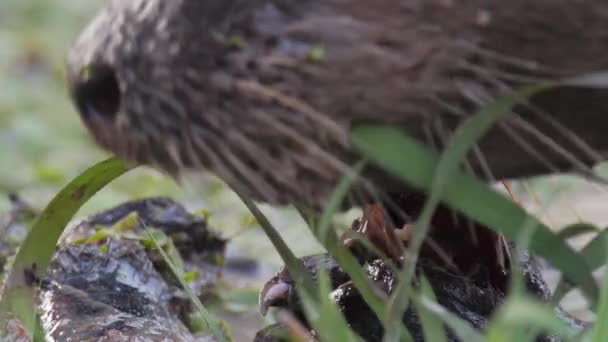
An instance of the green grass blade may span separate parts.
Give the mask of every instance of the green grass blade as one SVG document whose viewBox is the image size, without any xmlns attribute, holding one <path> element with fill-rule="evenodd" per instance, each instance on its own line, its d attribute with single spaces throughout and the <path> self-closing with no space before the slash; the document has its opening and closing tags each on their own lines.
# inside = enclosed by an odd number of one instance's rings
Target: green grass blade
<svg viewBox="0 0 608 342">
<path fill-rule="evenodd" d="M 5 330 L 7 319 L 18 318 L 31 333 L 35 327 L 37 286 L 44 277 L 48 265 L 54 253 L 56 245 L 65 227 L 83 204 L 87 202 L 92 196 L 109 183 L 129 170 L 125 164 L 117 159 L 111 158 L 100 163 L 88 169 L 70 183 L 56 195 L 37 219 L 20 248 L 15 258 L 14 263 L 6 281 L 4 291 L 0 300 L 0 329 Z"/>
<path fill-rule="evenodd" d="M 142 223 L 142 225 L 145 229 L 150 239 L 153 243 L 155 247 L 161 255 L 171 271 L 179 283 L 181 288 L 185 291 L 190 300 L 196 308 L 202 320 L 206 325 L 207 330 L 211 332 L 217 341 L 226 342 L 231 340 L 230 334 L 222 323 L 211 315 L 200 301 L 198 297 L 195 295 L 190 286 L 186 283 L 184 275 L 183 267 L 180 268 L 175 262 L 176 258 L 169 255 L 158 242 L 151 229 Z"/>
<path fill-rule="evenodd" d="M 313 232 L 317 239 L 323 244 L 325 243 L 328 235 L 332 226 L 332 217 L 338 212 L 341 205 L 360 173 L 366 164 L 366 161 L 361 161 L 354 166 L 351 173 L 343 177 L 336 188 L 334 190 L 330 197 L 327 205 L 319 219 L 318 224 L 311 226 L 317 231 Z"/>
<path fill-rule="evenodd" d="M 364 161 L 356 165 L 353 169 L 353 173 L 344 177 L 333 192 L 329 199 L 328 203 L 319 220 L 317 225 L 309 225 L 313 234 L 318 241 L 325 247 L 328 252 L 349 275 L 355 285 L 371 308 L 378 314 L 383 311 L 384 303 L 385 298 L 380 297 L 372 287 L 357 260 L 341 244 L 337 235 L 331 226 L 333 216 L 338 210 L 340 205 L 356 179 L 357 175 L 364 166 Z"/>
<path fill-rule="evenodd" d="M 320 341 L 337 341 L 354 342 L 359 341 L 348 325 L 343 315 L 329 296 L 331 291 L 331 284 L 328 273 L 325 269 L 320 269 L 319 276 L 320 311 L 319 319 L 314 323 L 315 327 L 321 338 Z"/>
<path fill-rule="evenodd" d="M 362 296 L 365 301 L 369 306 L 378 318 L 382 320 L 386 313 L 386 303 L 389 299 L 379 290 L 375 289 L 363 271 L 362 267 L 351 253 L 341 245 L 335 232 L 330 231 L 327 236 L 327 240 L 324 246 L 328 252 L 338 263 L 342 268 L 350 277 L 353 283 Z M 401 324 L 398 333 L 401 341 L 412 341 L 410 334 Z"/>
<path fill-rule="evenodd" d="M 595 226 L 591 224 L 583 223 L 578 223 L 569 225 L 558 231 L 558 236 L 564 240 L 566 240 L 590 233 L 598 233 L 600 230 Z"/>
<path fill-rule="evenodd" d="M 508 96 L 503 97 L 481 109 L 462 123 L 450 138 L 434 169 L 434 174 L 428 190 L 429 197 L 414 227 L 412 239 L 408 247 L 408 255 L 409 261 L 401 275 L 399 285 L 392 298 L 388 320 L 392 320 L 392 327 L 400 323 L 400 317 L 407 307 L 408 303 L 406 294 L 412 278 L 420 249 L 429 230 L 433 214 L 440 202 L 445 188 L 451 180 L 452 174 L 458 171 L 467 154 L 476 143 L 494 126 L 497 121 L 508 114 L 517 103 L 545 89 L 547 85 L 535 85 L 523 89 Z M 388 330 L 389 341 L 396 340 L 390 337 L 394 335 L 395 327 Z"/>
<path fill-rule="evenodd" d="M 252 214 L 281 257 L 294 281 L 296 282 L 296 286 L 307 291 L 307 295 L 318 300 L 317 295 L 316 286 L 310 274 L 305 268 L 303 264 L 293 253 L 282 238 L 278 232 L 253 201 L 237 193 L 243 202 Z"/>
<path fill-rule="evenodd" d="M 585 259 L 591 270 L 595 270 L 600 267 L 606 264 L 606 258 L 608 258 L 608 251 L 605 242 L 608 237 L 608 230 L 602 230 L 599 234 L 586 245 L 580 252 L 581 256 Z"/>
<path fill-rule="evenodd" d="M 586 262 L 592 272 L 604 265 L 608 256 L 608 251 L 605 242 L 608 237 L 608 230 L 601 230 L 595 227 L 596 231 L 600 231 L 579 253 Z M 558 304 L 568 292 L 573 289 L 571 282 L 564 279 L 561 279 L 557 286 L 553 296 L 553 303 Z"/>
<path fill-rule="evenodd" d="M 489 325 L 487 335 L 488 337 L 504 335 L 504 331 L 509 331 L 512 335 L 521 336 L 528 334 L 536 335 L 549 332 L 553 335 L 563 338 L 567 338 L 576 333 L 567 326 L 556 316 L 554 310 L 548 305 L 541 303 L 537 300 L 526 295 L 517 295 L 510 298 L 500 309 L 496 316 Z"/>
<path fill-rule="evenodd" d="M 596 314 L 596 319 L 592 329 L 591 338 L 591 342 L 601 342 L 606 341 L 608 334 L 608 272 L 605 272 L 604 276 L 603 287 L 601 294 L 597 313 Z M 604 250 L 608 249 L 608 239 L 605 234 L 600 236 L 604 237 L 601 240 L 603 243 Z M 608 257 L 604 258 L 604 263 L 608 263 Z"/>
<path fill-rule="evenodd" d="M 425 308 L 430 313 L 434 315 L 448 326 L 461 341 L 474 342 L 483 342 L 484 340 L 480 333 L 475 330 L 470 324 L 454 314 L 451 313 L 437 303 L 432 301 L 428 298 L 423 297 L 418 300 L 416 294 L 411 291 L 411 297 L 416 304 Z"/>
<path fill-rule="evenodd" d="M 322 214 L 317 227 L 309 226 L 313 234 L 350 277 L 353 283 L 362 296 L 365 301 L 380 320 L 386 313 L 385 304 L 387 300 L 386 296 L 374 289 L 355 257 L 341 244 L 337 235 L 331 228 L 331 218 L 338 210 L 340 205 L 356 179 L 356 175 L 361 171 L 366 162 L 359 162 L 353 169 L 353 173 L 344 177 L 340 182 L 330 197 L 328 204 Z M 412 339 L 409 333 L 402 324 L 396 331 L 401 341 L 411 341 Z"/>
<path fill-rule="evenodd" d="M 423 305 L 418 301 L 416 306 L 423 332 L 425 341 L 447 342 L 446 331 L 440 319 L 439 319 L 434 315 Z M 427 278 L 423 276 L 420 279 L 420 295 L 421 295 L 427 298 L 432 302 L 436 303 L 437 301 L 433 290 Z"/>
<path fill-rule="evenodd" d="M 567 276 L 567 278 L 579 285 L 591 302 L 598 298 L 598 290 L 588 266 L 583 258 L 575 252 L 546 226 L 506 198 L 490 189 L 484 182 L 462 172 L 458 171 L 453 173 L 443 192 L 442 201 L 450 207 L 505 235 L 509 239 L 516 240 L 520 235 L 522 227 L 533 229 L 534 233 L 530 246 L 531 251 L 544 257 Z M 361 126 L 355 128 L 352 133 L 353 144 L 366 156 L 395 175 L 401 177 L 411 186 L 420 190 L 430 190 L 433 183 L 433 173 L 438 163 L 437 154 L 414 139 L 409 137 L 396 128 L 373 126 Z M 412 164 L 413 159 L 416 163 Z"/>
<path fill-rule="evenodd" d="M 350 330 L 341 314 L 337 309 L 333 303 L 326 303 L 329 299 L 320 298 L 319 294 L 327 296 L 330 292 L 322 286 L 321 291 L 317 290 L 318 286 L 314 282 L 310 274 L 304 267 L 302 263 L 293 253 L 286 244 L 278 232 L 266 217 L 252 201 L 241 195 L 241 199 L 256 219 L 275 248 L 281 257 L 296 284 L 296 289 L 301 300 L 303 308 L 312 325 L 320 335 L 328 340 L 335 340 L 331 337 L 338 335 L 348 339 L 344 341 L 356 341 L 356 339 Z M 332 323 L 334 331 L 328 330 L 327 322 L 323 322 L 326 318 Z M 333 304 L 333 309 L 327 306 Z M 331 315 L 325 318 L 325 314 Z"/>
</svg>

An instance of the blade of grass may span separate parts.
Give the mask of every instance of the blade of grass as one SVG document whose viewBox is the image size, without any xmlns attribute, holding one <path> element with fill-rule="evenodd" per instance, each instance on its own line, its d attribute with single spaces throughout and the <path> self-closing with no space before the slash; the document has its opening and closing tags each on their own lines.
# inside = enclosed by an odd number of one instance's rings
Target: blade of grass
<svg viewBox="0 0 608 342">
<path fill-rule="evenodd" d="M 586 262 L 590 269 L 594 271 L 605 264 L 605 261 L 608 256 L 608 252 L 606 248 L 605 242 L 608 237 L 608 230 L 601 230 L 597 227 L 595 227 L 596 231 L 600 231 L 579 253 Z M 560 302 L 566 294 L 574 288 L 571 282 L 564 279 L 560 279 L 553 296 L 552 302 L 556 305 Z"/>
<path fill-rule="evenodd" d="M 252 201 L 239 194 L 242 201 L 256 219 L 264 231 L 283 260 L 290 274 L 296 283 L 296 288 L 300 297 L 304 299 L 305 309 L 308 315 L 314 315 L 314 312 L 320 310 L 317 306 L 322 303 L 317 296 L 316 285 L 302 263 L 293 253 L 267 218 Z M 330 254 L 351 277 L 355 285 L 371 308 L 377 310 L 378 317 L 382 312 L 384 305 L 382 301 L 371 287 L 368 280 L 356 259 L 344 248 L 340 249 L 339 240 L 334 231 L 328 228 L 322 228 L 326 232 L 324 238 L 325 246 Z M 347 177 L 341 182 L 348 185 L 338 186 L 339 192 L 343 194 L 342 200 L 355 177 Z M 332 196 L 330 208 L 337 208 L 342 201 Z M 332 219 L 326 219 L 332 215 L 327 215 L 324 221 L 329 225 Z M 320 229 L 315 229 L 311 228 L 314 234 L 322 230 Z M 315 307 L 305 307 L 308 305 L 315 305 Z"/>
<path fill-rule="evenodd" d="M 414 292 L 410 292 L 411 297 L 415 304 L 424 307 L 429 312 L 433 314 L 448 326 L 461 341 L 474 342 L 483 342 L 485 340 L 470 324 L 454 314 L 451 313 L 437 303 L 432 301 L 428 298 L 423 297 L 419 298 Z"/>
<path fill-rule="evenodd" d="M 342 178 L 340 182 L 329 198 L 328 204 L 316 224 L 309 224 L 312 233 L 328 252 L 349 275 L 355 286 L 360 292 L 366 302 L 376 314 L 380 314 L 383 310 L 385 297 L 381 297 L 372 287 L 358 262 L 350 252 L 340 244 L 338 236 L 331 227 L 333 215 L 337 212 L 346 195 L 351 188 L 357 176 L 361 171 L 365 163 L 360 161 L 353 169 L 353 173 Z"/>
<path fill-rule="evenodd" d="M 225 342 L 232 340 L 228 331 L 223 327 L 227 326 L 212 316 L 206 309 L 199 299 L 194 293 L 189 285 L 186 283 L 184 275 L 183 268 L 178 267 L 174 262 L 175 258 L 170 257 L 160 244 L 158 242 L 151 229 L 143 221 L 139 221 L 147 232 L 149 239 L 153 242 L 154 246 L 161 255 L 171 271 L 179 283 L 181 288 L 185 291 L 190 300 L 196 308 L 202 321 L 206 324 L 206 328 L 211 332 L 217 341 Z"/>
<path fill-rule="evenodd" d="M 573 238 L 586 234 L 599 232 L 598 227 L 591 224 L 583 223 L 577 223 L 565 227 L 559 230 L 558 234 L 563 240 L 567 240 Z"/>
<path fill-rule="evenodd" d="M 335 259 L 343 270 L 350 276 L 351 280 L 365 301 L 380 320 L 386 313 L 386 303 L 388 299 L 385 294 L 378 289 L 374 288 L 366 275 L 365 275 L 361 266 L 353 255 L 341 245 L 335 232 L 330 231 L 327 236 L 326 242 L 324 246 L 329 254 Z M 402 324 L 398 332 L 401 341 L 412 341 L 411 336 Z"/>
<path fill-rule="evenodd" d="M 314 229 L 313 233 L 322 244 L 326 242 L 327 237 L 332 227 L 332 219 L 338 211 L 340 207 L 354 183 L 367 163 L 367 161 L 363 160 L 354 165 L 351 173 L 344 176 L 332 193 L 326 206 L 319 219 L 317 224 L 309 226 Z"/>
<path fill-rule="evenodd" d="M 373 289 L 357 260 L 340 244 L 339 239 L 332 227 L 332 218 L 339 208 L 356 179 L 366 163 L 364 160 L 354 165 L 352 173 L 343 177 L 331 195 L 325 209 L 316 223 L 310 223 L 309 227 L 315 237 L 328 252 L 349 275 L 355 286 L 360 292 L 366 302 L 377 315 L 383 312 L 384 303 L 382 301 L 387 299 L 379 296 L 377 291 Z"/>
<path fill-rule="evenodd" d="M 430 228 L 430 224 L 433 214 L 441 200 L 444 190 L 450 181 L 453 175 L 460 167 L 467 154 L 472 148 L 494 125 L 500 119 L 508 114 L 517 103 L 547 88 L 547 85 L 542 84 L 528 87 L 501 98 L 482 108 L 476 113 L 467 119 L 458 127 L 449 140 L 434 169 L 434 175 L 429 187 L 429 197 L 420 216 L 415 224 L 413 235 L 408 247 L 408 257 L 409 261 L 401 275 L 399 284 L 390 301 L 391 305 L 388 319 L 393 321 L 392 326 L 400 325 L 400 317 L 406 309 L 408 304 L 406 295 L 407 287 L 411 286 L 411 282 L 420 249 Z M 387 341 L 394 341 L 395 327 L 388 330 Z"/>
<path fill-rule="evenodd" d="M 608 251 L 606 248 L 605 241 L 608 237 L 608 231 L 602 230 L 599 234 L 586 245 L 580 252 L 580 254 L 592 270 L 595 270 L 601 266 L 605 265 L 608 255 Z"/>
<path fill-rule="evenodd" d="M 115 158 L 110 158 L 86 170 L 58 193 L 37 219 L 16 255 L 12 268 L 7 278 L 0 302 L 0 330 L 5 331 L 8 319 L 15 318 L 19 319 L 29 332 L 34 331 L 36 315 L 36 296 L 39 283 L 44 277 L 48 265 L 53 255 L 57 243 L 66 226 L 81 206 L 87 202 L 92 196 L 109 183 L 129 170 L 124 163 Z"/>
<path fill-rule="evenodd" d="M 329 290 L 324 291 L 322 285 L 320 290 L 316 290 L 317 286 L 314 282 L 309 272 L 298 258 L 292 252 L 267 218 L 251 200 L 237 193 L 256 219 L 275 248 L 283 260 L 292 278 L 296 284 L 296 289 L 301 300 L 303 308 L 312 325 L 324 340 L 331 341 L 354 341 L 358 340 L 355 338 L 340 312 L 336 308 L 334 303 L 325 303 L 330 299 L 326 298 L 320 298 L 319 294 L 327 296 L 329 294 Z M 332 323 L 328 327 L 326 323 L 322 321 L 327 320 Z M 339 336 L 346 339 L 334 339 L 333 336 Z M 332 304 L 333 308 L 327 306 Z M 322 274 L 323 270 L 319 273 Z"/>
<path fill-rule="evenodd" d="M 383 298 L 372 287 L 357 260 L 340 244 L 339 239 L 334 230 L 331 229 L 332 217 L 337 211 L 366 162 L 359 162 L 353 169 L 353 173 L 343 177 L 338 185 L 331 195 L 327 205 L 321 216 L 317 221 L 319 223 L 310 223 L 309 227 L 317 240 L 325 247 L 328 252 L 349 275 L 355 286 L 360 292 L 365 301 L 377 315 L 383 312 L 384 308 Z"/>
<path fill-rule="evenodd" d="M 319 286 L 320 309 L 318 318 L 312 322 L 315 329 L 319 336 L 321 341 L 337 341 L 354 342 L 359 341 L 348 325 L 344 317 L 334 302 L 330 299 L 331 285 L 328 273 L 325 269 L 321 268 L 318 274 Z"/>
<path fill-rule="evenodd" d="M 443 342 L 447 342 L 446 332 L 441 321 L 435 316 L 424 306 L 419 301 L 416 306 L 418 314 L 423 331 L 425 341 Z M 420 295 L 421 295 L 427 298 L 432 302 L 436 303 L 437 301 L 433 290 L 427 278 L 423 276 L 420 279 Z"/>
<path fill-rule="evenodd" d="M 579 285 L 591 302 L 598 297 L 598 290 L 588 266 L 583 258 L 574 251 L 545 225 L 503 196 L 495 192 L 484 182 L 462 172 L 453 172 L 450 182 L 445 187 L 442 198 L 443 202 L 450 207 L 505 235 L 509 239 L 516 240 L 520 235 L 523 226 L 534 228 L 534 234 L 530 246 L 531 251 L 544 257 L 574 282 Z M 430 190 L 433 180 L 432 176 L 437 164 L 438 158 L 435 152 L 395 128 L 374 126 L 361 126 L 354 129 L 352 136 L 353 144 L 365 155 L 390 172 L 404 179 L 410 186 L 422 190 Z M 416 160 L 415 166 L 410 162 Z"/>
<path fill-rule="evenodd" d="M 296 283 L 296 286 L 307 291 L 307 295 L 314 298 L 318 301 L 316 287 L 309 272 L 305 268 L 302 262 L 296 257 L 277 231 L 267 218 L 251 200 L 237 193 L 237 194 L 255 218 L 279 254 L 286 266 L 292 278 Z"/>
<path fill-rule="evenodd" d="M 341 267 L 350 277 L 353 283 L 362 296 L 365 301 L 380 320 L 386 313 L 385 304 L 387 299 L 385 295 L 379 291 L 373 288 L 355 257 L 340 243 L 339 239 L 334 230 L 331 229 L 331 219 L 338 210 L 357 177 L 367 162 L 363 161 L 354 165 L 352 173 L 343 177 L 336 188 L 330 196 L 328 203 L 317 224 L 310 224 L 309 227 L 316 238 L 326 249 L 329 254 L 336 260 Z M 397 332 L 402 341 L 412 341 L 411 336 L 404 326 L 400 325 Z"/>
<path fill-rule="evenodd" d="M 528 330 L 533 329 L 534 335 L 542 333 L 549 333 L 566 339 L 575 333 L 558 318 L 553 310 L 549 305 L 538 302 L 535 298 L 520 294 L 512 297 L 502 306 L 496 316 L 489 325 L 487 336 L 501 335 L 506 330 L 513 332 L 515 336 L 527 333 Z"/>
</svg>

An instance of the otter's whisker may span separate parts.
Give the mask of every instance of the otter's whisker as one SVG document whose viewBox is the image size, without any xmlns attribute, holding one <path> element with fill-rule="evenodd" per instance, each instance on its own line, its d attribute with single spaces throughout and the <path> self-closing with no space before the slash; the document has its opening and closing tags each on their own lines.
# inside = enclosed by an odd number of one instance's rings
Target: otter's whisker
<svg viewBox="0 0 608 342">
<path fill-rule="evenodd" d="M 210 164 L 207 166 L 212 168 L 218 172 L 222 172 L 223 181 L 224 181 L 232 186 L 237 186 L 241 181 L 239 177 L 231 170 L 215 151 L 219 151 L 214 148 L 214 141 L 216 138 L 213 133 L 205 130 L 205 135 L 193 135 L 193 142 L 192 146 L 200 151 L 202 156 L 208 159 Z M 209 137 L 209 139 L 202 140 L 204 139 L 201 137 Z M 247 187 L 241 186 L 239 188 L 245 188 Z"/>
<path fill-rule="evenodd" d="M 515 127 L 519 128 L 523 131 L 528 133 L 541 143 L 550 148 L 556 153 L 560 155 L 570 162 L 575 168 L 585 172 L 590 172 L 591 168 L 573 154 L 564 148 L 558 143 L 547 135 L 543 133 L 534 126 L 525 120 L 520 117 L 514 117 L 511 123 Z"/>
<path fill-rule="evenodd" d="M 242 159 L 236 157 L 235 153 L 228 148 L 225 144 L 220 144 L 219 150 L 226 160 L 228 164 L 232 166 L 241 177 L 242 179 L 246 180 L 248 185 L 255 191 L 264 198 L 276 200 L 277 195 L 272 186 L 260 174 L 243 163 Z"/>
<path fill-rule="evenodd" d="M 164 142 L 169 156 L 172 160 L 175 165 L 178 172 L 185 169 L 184 165 L 185 165 L 182 158 L 180 149 L 181 145 L 181 143 L 179 143 L 179 147 L 177 142 L 171 140 L 167 142 Z"/>
<path fill-rule="evenodd" d="M 265 124 L 275 128 L 283 133 L 288 137 L 289 137 L 302 148 L 301 152 L 309 154 L 320 158 L 317 160 L 325 162 L 335 170 L 342 172 L 343 175 L 348 174 L 352 171 L 351 167 L 346 164 L 319 146 L 319 144 L 309 139 L 292 127 L 286 125 L 272 117 L 263 111 L 255 111 L 259 114 L 258 118 L 263 120 Z M 346 135 L 343 131 L 341 135 Z"/>
<path fill-rule="evenodd" d="M 448 143 L 449 135 L 445 126 L 441 117 L 437 117 L 435 121 L 434 130 L 436 132 L 442 146 L 444 146 Z M 478 239 L 472 221 L 466 218 L 468 231 L 474 243 L 478 243 Z M 475 175 L 473 168 L 468 160 L 465 159 L 463 162 L 465 171 L 470 174 Z M 452 211 L 451 214 L 454 227 L 459 225 L 459 219 L 457 213 Z"/>
<path fill-rule="evenodd" d="M 559 168 L 551 162 L 540 152 L 529 143 L 528 140 L 523 138 L 512 126 L 505 123 L 499 123 L 499 127 L 520 147 L 527 153 L 538 161 L 542 164 L 550 171 L 556 172 Z"/>
<path fill-rule="evenodd" d="M 473 147 L 472 151 L 485 178 L 492 183 L 496 182 L 496 178 L 493 173 L 485 156 L 479 145 Z"/>
<path fill-rule="evenodd" d="M 508 120 L 534 137 L 541 143 L 550 148 L 555 152 L 566 159 L 576 168 L 584 172 L 591 172 L 591 169 L 582 161 L 575 156 L 575 155 L 564 148 L 548 135 L 539 130 L 538 128 L 531 124 L 524 118 L 518 115 L 510 115 Z M 512 91 L 512 88 L 505 83 L 498 80 L 490 79 L 486 79 L 493 83 L 504 91 Z"/>
<path fill-rule="evenodd" d="M 536 61 L 532 60 L 519 58 L 515 56 L 503 54 L 493 50 L 485 48 L 471 42 L 464 40 L 458 40 L 456 43 L 472 52 L 474 55 L 478 55 L 489 58 L 489 60 L 493 60 L 515 69 L 519 69 L 534 73 L 541 72 L 551 74 L 557 74 L 563 71 L 562 70 L 551 68 Z"/>
<path fill-rule="evenodd" d="M 246 80 L 240 80 L 236 82 L 236 87 L 245 93 L 249 93 L 276 101 L 283 106 L 308 117 L 314 122 L 320 124 L 320 127 L 327 129 L 333 134 L 332 138 L 343 146 L 348 146 L 348 137 L 342 126 L 332 120 L 330 115 L 321 113 L 306 103 L 294 97 L 289 96 L 269 87 L 263 85 L 259 83 Z"/>
<path fill-rule="evenodd" d="M 579 150 L 587 155 L 591 159 L 593 159 L 597 163 L 602 162 L 605 158 L 602 153 L 594 149 L 583 139 L 580 136 L 570 129 L 556 120 L 547 113 L 538 107 L 528 102 L 526 106 L 530 111 L 532 113 L 549 125 L 564 137 L 570 140 L 574 146 L 578 147 Z"/>
<path fill-rule="evenodd" d="M 243 134 L 234 132 L 229 137 L 241 147 L 250 161 L 254 162 L 259 172 L 285 187 L 293 191 L 297 191 L 299 184 L 287 181 L 293 177 L 284 177 L 276 175 L 277 170 L 281 170 L 282 175 L 289 174 L 288 167 L 278 161 L 271 158 L 267 152 L 262 150 L 260 146 Z"/>
<path fill-rule="evenodd" d="M 472 72 L 476 74 L 483 74 L 487 77 L 493 77 L 498 80 L 510 81 L 519 83 L 524 84 L 532 84 L 544 82 L 548 81 L 549 79 L 545 77 L 538 77 L 528 76 L 512 72 L 508 72 L 497 68 L 491 68 L 486 66 L 482 67 L 474 64 L 470 62 L 465 61 L 460 64 L 460 66 L 463 70 L 467 70 Z"/>
<path fill-rule="evenodd" d="M 183 104 L 179 102 L 176 98 L 172 96 L 172 91 L 169 89 L 165 89 L 165 91 L 161 91 L 162 85 L 155 84 L 153 85 L 147 85 L 144 83 L 138 83 L 138 90 L 142 95 L 147 96 L 156 100 L 159 105 L 167 106 L 168 111 L 184 119 L 188 118 L 188 112 Z M 169 115 L 165 118 L 174 122 L 175 118 Z M 154 118 L 158 120 L 163 118 Z M 172 126 L 172 123 L 169 123 L 169 126 Z"/>
</svg>

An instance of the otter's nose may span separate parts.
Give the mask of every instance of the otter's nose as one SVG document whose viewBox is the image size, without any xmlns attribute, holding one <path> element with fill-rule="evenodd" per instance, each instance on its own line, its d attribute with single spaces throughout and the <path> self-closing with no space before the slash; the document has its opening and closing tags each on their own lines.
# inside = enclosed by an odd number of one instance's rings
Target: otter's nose
<svg viewBox="0 0 608 342">
<path fill-rule="evenodd" d="M 121 101 L 121 93 L 116 75 L 112 67 L 106 64 L 98 64 L 94 65 L 89 65 L 83 68 L 78 76 L 73 78 L 73 82 L 71 85 L 73 99 L 81 115 L 85 121 L 96 119 L 112 120 L 119 110 Z"/>
</svg>

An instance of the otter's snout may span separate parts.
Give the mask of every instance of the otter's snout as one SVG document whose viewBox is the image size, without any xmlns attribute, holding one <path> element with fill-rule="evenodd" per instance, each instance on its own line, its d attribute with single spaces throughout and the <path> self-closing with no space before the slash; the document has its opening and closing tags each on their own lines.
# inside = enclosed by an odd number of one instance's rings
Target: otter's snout
<svg viewBox="0 0 608 342">
<path fill-rule="evenodd" d="M 95 64 L 84 67 L 77 76 L 72 78 L 71 83 L 71 94 L 78 110 L 84 121 L 99 119 L 112 120 L 119 111 L 121 103 L 121 94 L 117 78 L 115 72 L 112 67 L 106 64 Z"/>
</svg>

